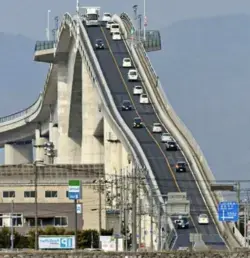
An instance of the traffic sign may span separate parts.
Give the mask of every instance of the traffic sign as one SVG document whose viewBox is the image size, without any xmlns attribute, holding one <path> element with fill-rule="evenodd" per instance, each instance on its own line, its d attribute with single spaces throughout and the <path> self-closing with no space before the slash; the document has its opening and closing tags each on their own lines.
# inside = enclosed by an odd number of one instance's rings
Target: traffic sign
<svg viewBox="0 0 250 258">
<path fill-rule="evenodd" d="M 79 180 L 69 180 L 68 185 L 68 198 L 72 200 L 76 200 L 81 199 L 82 187 L 82 182 Z"/>
<path fill-rule="evenodd" d="M 239 204 L 236 202 L 220 202 L 218 207 L 218 211 L 219 221 L 233 222 L 237 222 L 239 218 Z"/>
</svg>

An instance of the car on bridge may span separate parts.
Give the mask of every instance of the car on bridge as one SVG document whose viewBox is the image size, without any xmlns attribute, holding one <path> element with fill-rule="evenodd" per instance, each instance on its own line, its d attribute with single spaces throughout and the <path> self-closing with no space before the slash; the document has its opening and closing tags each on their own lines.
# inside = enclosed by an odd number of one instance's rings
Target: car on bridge
<svg viewBox="0 0 250 258">
<path fill-rule="evenodd" d="M 135 117 L 134 120 L 133 124 L 133 128 L 142 128 L 143 126 L 142 121 L 140 117 Z"/>
<path fill-rule="evenodd" d="M 174 221 L 176 225 L 177 229 L 185 229 L 189 228 L 189 223 L 188 218 L 184 217 L 181 218 Z"/>
<path fill-rule="evenodd" d="M 102 21 L 105 22 L 109 22 L 111 19 L 111 14 L 106 12 L 103 14 Z"/>
<path fill-rule="evenodd" d="M 161 133 L 162 131 L 162 125 L 159 123 L 153 123 L 152 132 L 155 133 Z"/>
<path fill-rule="evenodd" d="M 138 85 L 135 85 L 133 89 L 133 95 L 139 95 L 143 94 L 143 90 L 142 86 Z"/>
<path fill-rule="evenodd" d="M 109 20 L 106 24 L 106 29 L 110 30 L 112 24 L 113 26 L 114 22 L 110 20 L 110 22 Z"/>
<path fill-rule="evenodd" d="M 137 81 L 138 79 L 138 73 L 136 69 L 130 69 L 128 72 L 128 81 Z"/>
<path fill-rule="evenodd" d="M 122 105 L 122 111 L 125 111 L 132 110 L 132 106 L 130 101 L 128 100 L 123 100 Z"/>
<path fill-rule="evenodd" d="M 105 47 L 102 39 L 96 39 L 95 44 L 95 48 L 98 49 L 104 49 Z"/>
<path fill-rule="evenodd" d="M 181 161 L 177 162 L 177 163 L 175 167 L 176 172 L 186 172 L 186 162 L 182 161 Z"/>
<path fill-rule="evenodd" d="M 149 99 L 147 95 L 148 94 L 141 94 L 140 97 L 140 101 L 139 99 L 140 104 L 149 104 Z"/>
<path fill-rule="evenodd" d="M 169 141 L 173 140 L 169 132 L 164 132 L 163 134 L 162 132 L 161 138 L 161 142 L 166 143 L 168 141 Z"/>
<path fill-rule="evenodd" d="M 128 68 L 132 67 L 132 63 L 130 58 L 123 58 L 123 60 L 122 67 L 127 68 Z"/>
<path fill-rule="evenodd" d="M 200 214 L 198 218 L 198 223 L 201 225 L 205 225 L 209 224 L 209 218 L 207 214 Z"/>
<path fill-rule="evenodd" d="M 167 152 L 168 151 L 177 151 L 178 149 L 177 143 L 173 140 L 169 140 L 171 141 L 167 141 L 165 144 Z"/>
<path fill-rule="evenodd" d="M 120 32 L 114 32 L 112 35 L 112 39 L 115 40 L 121 40 L 121 36 Z"/>
</svg>

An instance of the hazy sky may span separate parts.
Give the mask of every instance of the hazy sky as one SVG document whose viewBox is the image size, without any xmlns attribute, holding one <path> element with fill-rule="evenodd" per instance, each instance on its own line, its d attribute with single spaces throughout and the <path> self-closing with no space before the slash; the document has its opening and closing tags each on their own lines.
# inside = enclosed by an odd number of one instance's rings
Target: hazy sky
<svg viewBox="0 0 250 258">
<path fill-rule="evenodd" d="M 72 0 L 44 0 L 40 1 L 34 0 L 1 0 L 0 17 L 0 32 L 6 32 L 14 34 L 20 34 L 36 40 L 41 40 L 45 39 L 45 29 L 47 25 L 47 10 L 51 9 L 51 14 L 50 21 L 52 30 L 54 24 L 54 17 L 58 15 L 61 18 L 63 14 L 67 11 L 71 13 L 75 12 L 75 7 L 76 1 Z M 206 17 L 231 14 L 250 14 L 250 0 L 165 0 L 148 0 L 146 8 L 147 12 L 149 29 L 161 29 L 168 26 L 177 21 L 201 17 Z M 126 12 L 132 15 L 132 7 L 135 3 L 139 5 L 139 13 L 143 12 L 143 0 L 128 0 L 124 1 L 114 0 L 80 0 L 80 5 L 91 6 L 101 6 L 103 11 L 117 13 Z M 164 48 L 159 56 L 163 62 L 169 47 L 163 43 Z M 164 86 L 167 80 L 166 76 L 161 76 L 161 81 Z M 26 85 L 24 91 L 28 92 L 32 85 Z M 36 99 L 28 99 L 27 95 L 27 106 Z M 0 150 L 0 164 L 3 160 L 3 154 Z M 10 107 L 6 105 L 6 113 Z M 10 104 L 8 105 L 15 105 L 15 101 Z M 21 108 L 17 106 L 17 111 Z M 41 86 L 39 82 L 38 88 Z M 30 62 L 33 62 L 31 57 Z"/>
<path fill-rule="evenodd" d="M 9 32 L 17 34 L 21 34 L 36 39 L 43 39 L 47 22 L 47 10 L 51 9 L 51 27 L 54 23 L 52 18 L 57 15 L 61 16 L 66 12 L 74 12 L 75 10 L 76 1 L 72 0 L 44 0 L 40 1 L 34 0 L 1 0 L 0 17 L 0 32 Z M 160 29 L 167 26 L 176 21 L 191 18 L 199 17 L 220 15 L 232 13 L 250 13 L 250 0 L 165 0 L 146 0 L 146 5 L 149 27 L 151 28 Z M 139 5 L 139 11 L 143 12 L 143 0 L 128 0 L 124 1 L 118 0 L 80 0 L 80 4 L 86 6 L 101 6 L 103 11 L 108 11 L 114 13 L 129 12 L 127 13 L 132 14 L 132 7 L 135 3 Z"/>
</svg>

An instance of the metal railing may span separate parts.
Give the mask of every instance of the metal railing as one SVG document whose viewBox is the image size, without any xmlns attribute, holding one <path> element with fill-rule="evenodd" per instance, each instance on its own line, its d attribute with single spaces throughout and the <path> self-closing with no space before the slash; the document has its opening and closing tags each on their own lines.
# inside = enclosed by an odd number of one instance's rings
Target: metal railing
<svg viewBox="0 0 250 258">
<path fill-rule="evenodd" d="M 50 49 L 54 49 L 56 46 L 56 41 L 37 41 L 35 45 L 35 51 L 45 50 Z"/>
<path fill-rule="evenodd" d="M 169 116 L 175 126 L 188 144 L 195 160 L 201 173 L 207 188 L 210 189 L 210 181 L 215 182 L 215 178 L 210 168 L 200 147 L 189 130 L 176 113 L 170 103 L 163 88 L 146 52 L 142 43 L 141 42 L 137 42 L 136 52 L 142 64 L 146 74 L 152 84 L 151 85 L 157 99 L 158 103 L 161 107 Z M 128 33 L 132 31 L 133 25 L 130 18 L 126 13 L 122 13 L 120 17 L 124 23 Z M 217 204 L 221 201 L 223 201 L 223 195 L 219 192 L 211 192 L 210 194 L 212 198 L 214 203 Z M 231 228 L 227 225 L 226 225 L 231 232 L 232 234 Z"/>
</svg>

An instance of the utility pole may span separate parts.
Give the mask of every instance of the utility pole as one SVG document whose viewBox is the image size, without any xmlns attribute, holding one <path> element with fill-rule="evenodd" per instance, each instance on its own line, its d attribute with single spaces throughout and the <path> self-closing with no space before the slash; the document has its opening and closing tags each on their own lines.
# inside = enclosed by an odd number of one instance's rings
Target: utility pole
<svg viewBox="0 0 250 258">
<path fill-rule="evenodd" d="M 38 201 L 37 180 L 37 165 L 36 160 L 33 164 L 34 183 L 35 189 L 35 250 L 38 250 Z"/>
<path fill-rule="evenodd" d="M 77 238 L 77 233 L 78 225 L 77 221 L 78 223 L 77 218 L 77 199 L 74 199 L 74 206 L 75 220 L 75 249 L 77 249 L 77 241 L 78 243 Z"/>
<path fill-rule="evenodd" d="M 137 251 L 137 179 L 136 181 L 137 174 L 137 167 L 133 167 L 132 170 L 132 251 L 135 252 Z"/>
<path fill-rule="evenodd" d="M 125 251 L 129 250 L 128 249 L 128 240 L 127 236 L 128 220 L 128 176 L 126 173 L 125 182 L 125 199 L 124 216 L 124 223 L 125 233 L 124 231 L 125 235 Z M 128 174 L 128 169 L 127 172 Z"/>
<path fill-rule="evenodd" d="M 239 207 L 240 210 L 240 202 L 241 204 L 240 195 L 241 188 L 240 190 L 241 186 L 240 188 L 240 184 L 239 180 L 236 184 L 237 199 L 237 200 Z M 240 220 L 238 220 L 237 224 L 237 228 L 240 229 Z"/>
<path fill-rule="evenodd" d="M 164 218 L 165 222 L 165 250 L 168 250 L 169 249 L 168 244 L 168 218 L 167 207 L 167 203 L 165 203 L 165 220 Z"/>
<path fill-rule="evenodd" d="M 141 247 L 142 233 L 142 224 L 141 220 L 142 216 L 141 217 L 142 209 L 142 201 L 139 193 L 139 235 L 138 233 L 139 237 L 139 248 Z M 139 188 L 139 192 L 140 194 L 140 190 Z"/>
<path fill-rule="evenodd" d="M 124 188 L 123 182 L 124 184 L 123 179 L 123 171 L 121 168 L 121 173 L 120 188 L 120 204 L 119 208 L 120 212 L 119 223 L 120 235 L 122 235 L 123 216 L 124 210 L 124 196 L 123 192 Z"/>
<path fill-rule="evenodd" d="M 153 197 L 151 194 L 151 201 L 150 199 L 151 207 L 150 222 L 150 248 L 152 252 L 154 248 L 153 245 L 153 211 L 154 213 L 153 208 Z"/>
<path fill-rule="evenodd" d="M 11 249 L 13 252 L 14 246 L 14 231 L 13 218 L 14 206 L 14 202 L 12 199 L 11 206 L 11 214 L 10 218 L 11 232 L 10 241 L 11 239 Z"/>
<path fill-rule="evenodd" d="M 158 251 L 162 250 L 161 249 L 161 204 L 159 201 L 158 206 L 159 204 L 158 211 Z"/>
<path fill-rule="evenodd" d="M 102 194 L 102 187 L 101 180 L 99 177 L 98 183 L 99 187 L 98 185 L 99 190 L 98 188 L 99 200 L 99 210 L 98 208 L 99 214 L 99 234 L 101 237 L 102 222 L 102 197 L 101 192 Z"/>
</svg>

